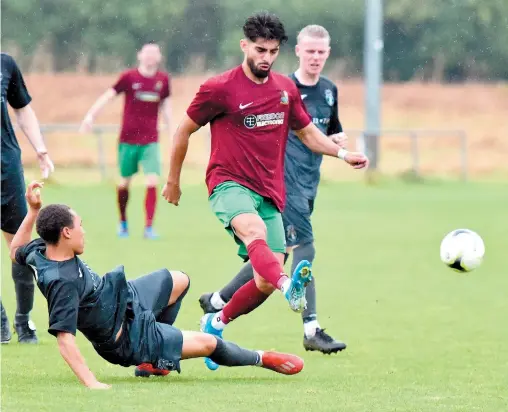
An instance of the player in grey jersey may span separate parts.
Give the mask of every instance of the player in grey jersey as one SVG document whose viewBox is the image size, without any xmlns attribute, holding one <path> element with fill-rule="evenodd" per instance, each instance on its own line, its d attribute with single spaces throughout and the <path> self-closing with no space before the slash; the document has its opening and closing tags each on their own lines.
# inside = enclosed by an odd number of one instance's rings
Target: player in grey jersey
<svg viewBox="0 0 508 412">
<path fill-rule="evenodd" d="M 312 263 L 315 257 L 314 240 L 311 218 L 320 178 L 320 168 L 323 156 L 313 152 L 304 145 L 298 137 L 291 132 L 289 136 L 285 156 L 286 207 L 282 215 L 286 234 L 287 252 L 293 252 L 292 271 L 300 260 L 307 260 Z M 328 136 L 339 134 L 340 138 L 336 142 L 344 146 L 348 138 L 343 132 L 338 115 L 338 89 L 328 78 L 320 76 L 330 52 L 330 38 L 326 29 L 321 26 L 310 25 L 300 31 L 296 48 L 296 53 L 300 61 L 299 69 L 290 76 L 297 85 L 307 110 L 317 127 Z M 315 283 L 314 279 L 306 288 L 307 307 L 302 314 L 304 326 L 304 347 L 308 350 L 316 350 L 326 354 L 335 353 L 346 348 L 346 344 L 334 339 L 321 328 L 317 318 Z M 247 262 L 231 282 L 218 292 L 203 294 L 199 299 L 202 309 L 207 313 L 219 311 L 237 290 L 253 277 L 252 265 Z"/>
</svg>

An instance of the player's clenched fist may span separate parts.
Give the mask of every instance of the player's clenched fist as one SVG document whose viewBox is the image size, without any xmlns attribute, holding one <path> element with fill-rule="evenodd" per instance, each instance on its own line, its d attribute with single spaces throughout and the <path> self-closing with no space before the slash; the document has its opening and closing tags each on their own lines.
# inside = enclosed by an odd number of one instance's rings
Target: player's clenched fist
<svg viewBox="0 0 508 412">
<path fill-rule="evenodd" d="M 34 210 L 39 210 L 42 206 L 42 201 L 40 191 L 45 183 L 33 180 L 28 186 L 26 190 L 25 197 L 30 208 Z"/>
<path fill-rule="evenodd" d="M 162 195 L 166 200 L 169 203 L 173 204 L 178 207 L 179 202 L 182 192 L 181 192 L 179 184 L 175 183 L 167 182 L 164 186 L 162 191 Z"/>
<path fill-rule="evenodd" d="M 366 155 L 362 153 L 358 152 L 347 152 L 347 153 L 344 158 L 344 161 L 355 168 L 356 169 L 362 169 L 368 167 L 369 163 L 369 161 Z"/>
</svg>

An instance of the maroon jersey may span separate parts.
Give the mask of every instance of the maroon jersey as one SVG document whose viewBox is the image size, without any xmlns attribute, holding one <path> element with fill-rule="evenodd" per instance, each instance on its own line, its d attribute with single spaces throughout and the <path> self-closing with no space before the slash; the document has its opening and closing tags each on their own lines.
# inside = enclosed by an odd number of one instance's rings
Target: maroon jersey
<svg viewBox="0 0 508 412">
<path fill-rule="evenodd" d="M 158 71 L 153 77 L 145 77 L 139 73 L 138 69 L 133 69 L 124 72 L 113 87 L 117 93 L 125 93 L 125 103 L 120 138 L 120 142 L 125 143 L 143 145 L 158 142 L 158 132 L 157 128 L 159 108 L 163 100 L 170 96 L 170 78 L 167 73 Z"/>
<path fill-rule="evenodd" d="M 211 133 L 211 154 L 206 176 L 209 195 L 217 185 L 225 181 L 231 180 L 245 186 L 263 196 L 271 199 L 281 212 L 285 204 L 284 169 L 284 156 L 289 129 L 299 130 L 307 126 L 311 121 L 294 82 L 287 76 L 271 72 L 267 81 L 263 84 L 257 84 L 250 80 L 239 66 L 220 75 L 210 78 L 201 87 L 187 111 L 188 116 L 201 127 L 210 121 Z"/>
</svg>

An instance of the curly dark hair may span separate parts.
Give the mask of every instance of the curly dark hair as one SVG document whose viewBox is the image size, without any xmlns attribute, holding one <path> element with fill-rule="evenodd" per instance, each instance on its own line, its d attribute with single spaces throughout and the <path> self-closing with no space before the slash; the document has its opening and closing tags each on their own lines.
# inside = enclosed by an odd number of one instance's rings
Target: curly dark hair
<svg viewBox="0 0 508 412">
<path fill-rule="evenodd" d="M 62 204 L 51 204 L 41 209 L 36 220 L 36 230 L 39 236 L 48 244 L 55 245 L 59 242 L 61 233 L 65 227 L 72 228 L 74 227 L 74 222 L 70 207 Z"/>
<path fill-rule="evenodd" d="M 278 40 L 283 45 L 288 39 L 288 35 L 287 37 L 284 26 L 280 19 L 275 15 L 266 11 L 262 11 L 254 14 L 247 18 L 243 27 L 244 36 L 254 42 L 259 38 L 267 40 Z"/>
</svg>

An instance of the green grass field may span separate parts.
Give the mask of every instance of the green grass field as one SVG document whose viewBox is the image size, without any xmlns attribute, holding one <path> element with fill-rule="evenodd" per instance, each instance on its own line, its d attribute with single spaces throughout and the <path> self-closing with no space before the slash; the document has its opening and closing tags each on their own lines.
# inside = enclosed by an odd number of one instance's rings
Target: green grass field
<svg viewBox="0 0 508 412">
<path fill-rule="evenodd" d="M 2 347 L 2 412 L 45 411 L 253 411 L 448 411 L 508 411 L 508 347 L 508 272 L 502 259 L 506 257 L 508 228 L 508 186 L 497 183 L 450 183 L 404 184 L 391 181 L 372 188 L 358 183 L 322 183 L 314 217 L 317 254 L 314 270 L 317 281 L 319 318 L 323 327 L 349 344 L 347 351 L 330 357 L 303 351 L 301 318 L 290 311 L 280 295 L 275 295 L 257 311 L 234 322 L 224 336 L 250 349 L 274 349 L 296 353 L 307 361 L 303 373 L 290 377 L 255 368 L 221 368 L 216 372 L 208 371 L 201 360 L 184 361 L 182 374 L 144 380 L 134 378 L 132 369 L 106 364 L 80 334 L 78 341 L 90 368 L 102 382 L 113 384 L 112 390 L 93 392 L 82 387 L 59 355 L 55 339 L 47 333 L 47 307 L 38 289 L 33 317 L 38 327 L 40 346 L 18 346 L 15 335 L 10 344 Z M 117 214 L 112 184 L 93 186 L 46 186 L 44 202 L 69 202 L 82 216 L 87 235 L 87 247 L 83 259 L 101 274 L 118 264 L 124 264 L 130 279 L 160 267 L 185 270 L 191 277 L 191 288 L 176 324 L 180 328 L 197 330 L 201 312 L 196 300 L 202 292 L 215 290 L 234 275 L 242 263 L 235 255 L 236 247 L 207 207 L 205 186 L 185 186 L 179 208 L 160 203 L 156 222 L 163 239 L 152 243 L 142 240 L 143 190 L 137 185 L 130 199 L 131 239 L 119 240 L 115 237 Z M 448 231 L 462 226 L 479 231 L 486 243 L 486 258 L 482 267 L 469 275 L 457 275 L 439 261 L 439 242 Z M 2 297 L 11 318 L 15 307 L 6 249 L 2 250 Z"/>
</svg>

